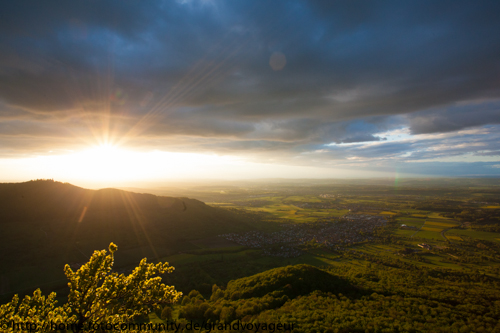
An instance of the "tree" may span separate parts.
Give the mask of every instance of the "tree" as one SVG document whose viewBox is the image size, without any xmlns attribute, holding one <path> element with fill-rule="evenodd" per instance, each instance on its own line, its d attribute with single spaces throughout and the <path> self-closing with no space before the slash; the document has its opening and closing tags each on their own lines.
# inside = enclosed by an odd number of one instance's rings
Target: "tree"
<svg viewBox="0 0 500 333">
<path fill-rule="evenodd" d="M 178 301 L 182 294 L 176 291 L 174 287 L 163 284 L 159 275 L 172 272 L 174 268 L 167 263 L 150 264 L 146 262 L 146 258 L 142 259 L 138 267 L 129 275 L 120 274 L 111 272 L 117 247 L 113 242 L 109 247 L 109 254 L 105 250 L 95 251 L 89 261 L 75 272 L 67 264 L 64 270 L 69 281 L 68 285 L 70 289 L 67 304 L 56 308 L 56 293 L 51 293 L 46 299 L 39 289 L 34 292 L 33 297 L 26 296 L 18 307 L 19 299 L 16 294 L 12 301 L 0 307 L 0 324 L 3 332 L 11 332 L 16 330 L 25 329 L 26 325 L 41 332 L 46 332 L 66 326 L 76 332 L 91 332 L 101 330 L 99 324 L 103 323 L 113 325 L 133 322 L 134 317 L 139 317 L 160 309 L 164 306 Z M 91 323 L 98 324 L 92 327 Z"/>
</svg>

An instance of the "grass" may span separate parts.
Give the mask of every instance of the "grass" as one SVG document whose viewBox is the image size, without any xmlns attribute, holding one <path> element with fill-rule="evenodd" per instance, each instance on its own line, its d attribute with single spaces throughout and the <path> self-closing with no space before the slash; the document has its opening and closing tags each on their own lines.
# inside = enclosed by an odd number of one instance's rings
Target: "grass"
<svg viewBox="0 0 500 333">
<path fill-rule="evenodd" d="M 238 244 L 222 237 L 209 237 L 211 238 L 206 238 L 198 240 L 192 241 L 190 243 L 201 248 L 207 249 L 218 248 L 222 248 L 238 246 Z"/>
<path fill-rule="evenodd" d="M 400 218 L 399 219 L 399 220 L 403 220 L 409 222 L 423 223 L 426 220 L 423 218 L 407 217 L 402 217 Z"/>
<path fill-rule="evenodd" d="M 310 202 L 317 203 L 323 201 L 319 198 L 308 196 L 289 196 L 291 197 L 286 197 L 286 200 L 289 201 Z"/>
<path fill-rule="evenodd" d="M 499 241 L 500 235 L 500 233 L 488 232 L 482 231 L 478 231 L 471 229 L 454 229 L 448 232 L 452 237 L 453 235 L 460 236 L 465 236 L 478 239 L 482 239 L 492 241 Z"/>
<path fill-rule="evenodd" d="M 424 258 L 430 261 L 430 264 L 438 266 L 445 268 L 456 269 L 462 269 L 460 266 L 446 260 L 446 258 L 444 257 L 431 252 L 425 252 L 422 254 L 423 258 Z M 444 261 L 442 260 L 445 259 Z"/>
<path fill-rule="evenodd" d="M 381 212 L 380 213 L 380 214 L 385 215 L 397 215 L 397 213 L 389 211 L 383 211 Z"/>
<path fill-rule="evenodd" d="M 429 218 L 426 220 L 435 222 L 450 223 L 456 223 L 455 221 L 451 219 L 438 218 L 432 217 L 434 218 Z"/>
<path fill-rule="evenodd" d="M 428 225 L 432 226 L 436 226 L 445 228 L 449 228 L 459 225 L 454 223 L 453 224 L 451 223 L 436 222 L 432 221 L 428 221 L 424 224 L 427 226 Z"/>
<path fill-rule="evenodd" d="M 178 254 L 166 257 L 160 260 L 164 262 L 169 262 L 173 266 L 180 265 L 178 266 L 185 265 L 200 262 L 221 261 L 219 260 L 230 261 L 243 260 L 247 259 L 249 255 L 253 252 L 259 252 L 259 250 L 247 250 L 233 253 L 217 253 L 200 255 L 194 254 Z"/>
<path fill-rule="evenodd" d="M 260 207 L 245 207 L 245 209 L 252 211 L 257 211 L 270 213 L 274 215 L 275 217 L 280 218 L 292 220 L 295 222 L 300 223 L 315 222 L 319 218 L 327 217 L 330 216 L 335 217 L 339 217 L 344 215 L 348 213 L 348 210 L 324 209 L 309 209 L 298 207 L 294 205 L 278 204 L 273 204 L 268 206 Z"/>
<path fill-rule="evenodd" d="M 435 228 L 423 226 L 421 230 L 424 231 L 439 232 L 440 232 L 444 229 L 442 228 Z"/>
<path fill-rule="evenodd" d="M 417 231 L 413 230 L 408 230 L 400 229 L 395 232 L 396 235 L 406 236 L 404 237 L 409 237 L 415 233 Z"/>
<path fill-rule="evenodd" d="M 429 213 L 428 217 L 434 219 L 449 219 L 451 218 L 444 217 L 440 215 L 442 214 L 435 212 L 434 212 L 430 214 Z"/>
<path fill-rule="evenodd" d="M 420 210 L 407 208 L 402 209 L 403 212 L 408 213 L 419 214 L 423 214 L 424 212 Z"/>
<path fill-rule="evenodd" d="M 328 210 L 331 214 L 332 215 L 338 217 L 342 216 L 350 212 L 346 209 L 342 210 L 330 209 L 332 210 Z"/>
<path fill-rule="evenodd" d="M 439 232 L 422 230 L 418 232 L 417 232 L 414 237 L 424 238 L 429 239 L 439 240 L 443 240 L 443 239 Z"/>
<path fill-rule="evenodd" d="M 398 220 L 400 224 L 405 224 L 408 226 L 418 227 L 419 228 L 424 224 L 425 220 L 421 219 L 407 218 L 402 218 Z"/>
</svg>

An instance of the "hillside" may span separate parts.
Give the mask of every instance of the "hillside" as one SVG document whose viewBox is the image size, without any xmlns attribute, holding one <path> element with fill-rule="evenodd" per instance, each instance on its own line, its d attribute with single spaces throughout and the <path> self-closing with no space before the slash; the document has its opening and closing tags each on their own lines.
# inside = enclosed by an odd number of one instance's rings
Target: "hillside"
<svg viewBox="0 0 500 333">
<path fill-rule="evenodd" d="M 331 295 L 340 293 L 355 295 L 360 291 L 344 278 L 332 274 L 310 265 L 301 264 L 292 266 L 281 267 L 269 270 L 250 276 L 230 281 L 225 291 L 214 285 L 210 299 L 206 299 L 196 290 L 191 291 L 183 300 L 179 312 L 179 318 L 201 321 L 206 320 L 215 321 L 219 319 L 223 322 L 230 322 L 235 319 L 250 321 L 250 316 L 255 316 L 267 310 L 278 309 L 284 305 L 287 301 L 316 292 L 323 292 Z"/>
<path fill-rule="evenodd" d="M 210 297 L 206 298 L 195 289 L 186 295 L 178 309 L 178 322 L 185 323 L 189 320 L 229 323 L 239 320 L 245 323 L 273 323 L 294 324 L 294 332 L 479 332 L 498 332 L 498 302 L 499 296 L 498 279 L 488 278 L 474 273 L 466 274 L 449 270 L 423 268 L 398 261 L 385 261 L 379 258 L 365 266 L 359 262 L 344 262 L 337 266 L 321 269 L 307 265 L 296 265 L 277 268 L 229 282 L 225 291 L 214 284 Z M 172 313 L 166 310 L 162 315 Z"/>
<path fill-rule="evenodd" d="M 154 259 L 170 254 L 197 248 L 189 240 L 212 237 L 222 233 L 242 231 L 252 229 L 241 216 L 223 209 L 208 206 L 195 199 L 166 197 L 128 192 L 114 189 L 88 190 L 65 183 L 55 182 L 50 180 L 0 184 L 0 227 L 1 277 L 0 294 L 4 294 L 16 286 L 19 279 L 24 280 L 47 281 L 55 280 L 53 275 L 45 272 L 54 270 L 57 277 L 62 274 L 62 268 L 65 263 L 84 263 L 95 248 L 103 248 L 112 241 L 118 244 L 124 255 L 117 261 L 117 266 L 132 264 L 144 257 Z M 43 272 L 34 272 L 44 266 Z"/>
<path fill-rule="evenodd" d="M 306 295 L 313 291 L 320 290 L 326 292 L 339 293 L 337 292 L 347 293 L 355 291 L 345 280 L 310 265 L 300 264 L 302 265 L 289 266 L 276 268 L 268 271 L 247 277 L 231 281 L 228 284 L 225 293 L 225 298 L 230 299 L 243 299 L 255 297 L 262 297 L 271 293 L 274 297 L 285 295 L 292 298 L 302 295 Z"/>
</svg>

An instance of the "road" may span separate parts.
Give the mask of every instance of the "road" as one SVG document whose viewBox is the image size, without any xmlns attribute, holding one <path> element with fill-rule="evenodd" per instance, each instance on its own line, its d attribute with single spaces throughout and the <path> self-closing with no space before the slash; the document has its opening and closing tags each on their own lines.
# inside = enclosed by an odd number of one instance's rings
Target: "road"
<svg viewBox="0 0 500 333">
<path fill-rule="evenodd" d="M 415 233 L 410 236 L 410 238 L 414 238 L 412 237 L 419 232 L 425 224 L 427 221 L 428 220 L 425 220 L 423 225 L 421 226 L 419 230 L 415 231 Z"/>
</svg>

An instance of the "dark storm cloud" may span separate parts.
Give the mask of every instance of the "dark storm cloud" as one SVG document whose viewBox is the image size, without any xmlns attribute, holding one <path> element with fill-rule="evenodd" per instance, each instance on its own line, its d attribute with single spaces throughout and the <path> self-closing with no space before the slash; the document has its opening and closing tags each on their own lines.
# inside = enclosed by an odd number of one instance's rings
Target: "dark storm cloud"
<svg viewBox="0 0 500 333">
<path fill-rule="evenodd" d="M 68 129 L 52 132 L 67 138 L 95 135 L 99 120 L 106 118 L 115 135 L 150 142 L 154 146 L 173 147 L 175 141 L 194 150 L 233 151 L 269 151 L 295 154 L 330 143 L 384 142 L 378 133 L 408 125 L 413 134 L 450 132 L 470 127 L 499 123 L 500 77 L 500 3 L 495 1 L 469 2 L 445 1 L 384 2 L 362 1 L 337 2 L 321 1 L 50 1 L 12 1 L 2 3 L 0 13 L 0 103 L 0 134 L 44 136 L 51 126 Z M 388 142 L 372 152 L 392 157 L 401 150 Z M 273 57 L 281 61 L 278 67 L 272 61 Z"/>
</svg>

